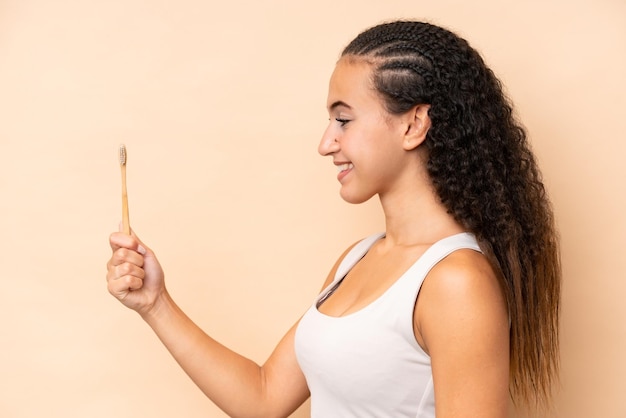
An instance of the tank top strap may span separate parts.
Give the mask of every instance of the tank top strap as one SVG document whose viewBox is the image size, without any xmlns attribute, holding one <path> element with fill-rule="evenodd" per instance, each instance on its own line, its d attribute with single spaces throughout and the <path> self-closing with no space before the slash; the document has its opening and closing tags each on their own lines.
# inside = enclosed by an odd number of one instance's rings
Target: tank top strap
<svg viewBox="0 0 626 418">
<path fill-rule="evenodd" d="M 438 262 L 453 252 L 460 249 L 471 249 L 480 252 L 482 252 L 474 235 L 470 233 L 460 233 L 442 239 L 428 248 L 415 264 L 420 264 L 420 267 L 424 269 L 424 275 L 428 273 Z"/>
<path fill-rule="evenodd" d="M 360 261 L 374 244 L 378 240 L 385 236 L 385 233 L 376 233 L 365 238 L 358 242 L 345 256 L 338 267 L 334 278 L 333 283 L 343 278 L 354 266 L 359 261 Z"/>
<path fill-rule="evenodd" d="M 457 250 L 464 249 L 471 249 L 475 251 L 482 252 L 474 235 L 470 233 L 460 233 L 442 239 L 434 244 L 425 251 L 411 267 L 407 270 L 396 284 L 396 288 L 400 288 L 400 291 L 410 298 L 411 310 L 417 296 L 425 278 L 433 267 L 447 256 Z"/>
</svg>

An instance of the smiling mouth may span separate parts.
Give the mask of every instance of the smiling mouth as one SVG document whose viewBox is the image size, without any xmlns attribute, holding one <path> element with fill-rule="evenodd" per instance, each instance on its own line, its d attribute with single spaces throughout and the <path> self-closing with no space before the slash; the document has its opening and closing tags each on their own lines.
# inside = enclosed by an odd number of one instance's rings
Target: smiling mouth
<svg viewBox="0 0 626 418">
<path fill-rule="evenodd" d="M 344 164 L 338 165 L 337 168 L 338 172 L 341 172 L 346 171 L 353 168 L 354 167 L 352 163 L 346 163 Z"/>
</svg>

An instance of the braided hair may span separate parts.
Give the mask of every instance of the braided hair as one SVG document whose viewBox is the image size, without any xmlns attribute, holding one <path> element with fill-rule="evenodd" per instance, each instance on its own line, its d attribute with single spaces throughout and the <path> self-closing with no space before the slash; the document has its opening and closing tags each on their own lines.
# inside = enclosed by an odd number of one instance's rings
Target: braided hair
<svg viewBox="0 0 626 418">
<path fill-rule="evenodd" d="M 411 21 L 396 21 L 379 25 L 360 33 L 344 50 L 341 56 L 367 60 L 373 67 L 373 85 L 388 112 L 400 115 L 418 104 L 429 104 L 430 129 L 424 143 L 428 151 L 427 169 L 439 198 L 454 218 L 477 237 L 483 250 L 498 273 L 507 302 L 511 324 L 510 331 L 510 389 L 513 400 L 534 406 L 548 406 L 551 395 L 551 388 L 558 375 L 559 365 L 558 331 L 560 308 L 560 259 L 552 209 L 524 129 L 515 119 L 511 103 L 504 94 L 501 83 L 476 51 L 463 39 L 443 28 L 427 23 Z"/>
</svg>

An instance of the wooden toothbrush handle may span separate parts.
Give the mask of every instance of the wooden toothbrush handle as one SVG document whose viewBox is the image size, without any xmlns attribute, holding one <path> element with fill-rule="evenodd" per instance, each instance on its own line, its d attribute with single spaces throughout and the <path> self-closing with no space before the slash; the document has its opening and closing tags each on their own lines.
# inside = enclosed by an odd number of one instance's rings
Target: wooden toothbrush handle
<svg viewBox="0 0 626 418">
<path fill-rule="evenodd" d="M 126 181 L 126 165 L 121 165 L 122 183 L 122 218 L 123 232 L 128 235 L 130 235 L 130 229 L 129 214 L 128 201 Z"/>
</svg>

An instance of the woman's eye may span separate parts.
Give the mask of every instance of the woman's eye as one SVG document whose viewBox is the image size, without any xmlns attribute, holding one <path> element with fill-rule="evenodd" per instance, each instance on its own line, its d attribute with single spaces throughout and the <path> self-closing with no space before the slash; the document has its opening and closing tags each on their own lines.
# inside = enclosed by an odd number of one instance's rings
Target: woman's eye
<svg viewBox="0 0 626 418">
<path fill-rule="evenodd" d="M 351 120 L 339 118 L 335 118 L 336 121 L 340 123 L 341 126 L 344 126 Z"/>
</svg>

